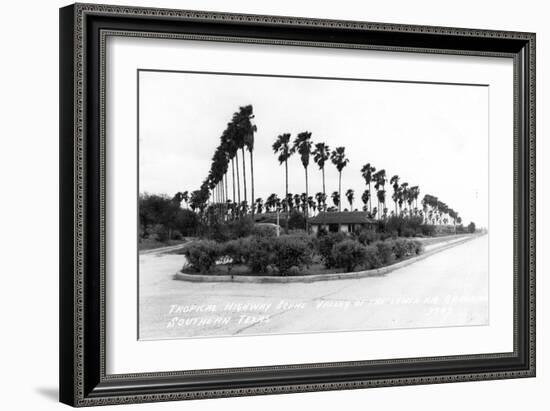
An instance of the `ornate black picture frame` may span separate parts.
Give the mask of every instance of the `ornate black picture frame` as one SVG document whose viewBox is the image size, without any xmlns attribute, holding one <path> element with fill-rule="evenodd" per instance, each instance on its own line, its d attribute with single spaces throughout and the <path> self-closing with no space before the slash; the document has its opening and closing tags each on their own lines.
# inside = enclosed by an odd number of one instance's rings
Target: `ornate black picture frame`
<svg viewBox="0 0 550 411">
<path fill-rule="evenodd" d="M 297 18 L 83 4 L 76 4 L 60 9 L 60 235 L 60 401 L 75 406 L 84 406 L 267 394 L 528 377 L 535 377 L 535 34 L 531 33 Z M 365 360 L 358 358 L 354 362 L 281 365 L 274 366 L 200 370 L 176 370 L 169 372 L 109 375 L 105 371 L 105 201 L 105 80 L 105 38 L 112 35 L 164 38 L 210 38 L 218 41 L 347 48 L 390 51 L 514 58 L 514 174 L 514 221 L 510 221 L 514 228 L 514 352 L 444 357 Z"/>
</svg>

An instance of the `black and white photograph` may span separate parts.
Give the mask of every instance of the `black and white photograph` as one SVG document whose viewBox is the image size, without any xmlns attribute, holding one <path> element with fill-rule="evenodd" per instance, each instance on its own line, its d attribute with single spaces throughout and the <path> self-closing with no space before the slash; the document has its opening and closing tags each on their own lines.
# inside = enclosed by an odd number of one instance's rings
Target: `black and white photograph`
<svg viewBox="0 0 550 411">
<path fill-rule="evenodd" d="M 489 300 L 489 115 L 490 89 L 487 84 L 429 82 L 392 79 L 300 76 L 139 68 L 137 73 L 138 209 L 138 340 L 145 340 L 403 329 L 486 326 L 490 323 Z"/>
</svg>

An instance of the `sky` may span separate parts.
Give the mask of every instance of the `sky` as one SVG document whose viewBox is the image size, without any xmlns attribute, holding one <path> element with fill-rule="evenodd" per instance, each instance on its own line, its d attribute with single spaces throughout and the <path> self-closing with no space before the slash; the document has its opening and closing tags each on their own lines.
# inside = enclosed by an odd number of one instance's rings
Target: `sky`
<svg viewBox="0 0 550 411">
<path fill-rule="evenodd" d="M 356 198 L 353 208 L 361 209 L 361 193 L 367 188 L 359 170 L 368 162 L 378 169 L 385 169 L 388 180 L 395 173 L 411 186 L 418 185 L 421 192 L 419 200 L 427 193 L 434 195 L 458 212 L 466 224 L 473 220 L 478 226 L 488 226 L 488 87 L 484 86 L 317 79 L 169 72 L 140 72 L 139 76 L 139 192 L 174 195 L 178 191 L 197 190 L 208 173 L 213 155 L 224 129 L 239 106 L 253 104 L 256 127 L 254 157 L 255 197 L 265 198 L 273 192 L 283 198 L 285 191 L 284 165 L 280 165 L 272 149 L 273 142 L 281 133 L 292 133 L 292 140 L 301 131 L 311 131 L 313 143 L 324 142 L 331 147 L 344 146 L 349 163 L 342 173 L 342 197 L 348 188 L 354 189 Z M 289 193 L 305 193 L 305 173 L 298 155 L 289 159 Z M 309 195 L 322 191 L 321 171 L 311 159 L 309 170 Z M 326 190 L 328 195 L 338 189 L 338 172 L 332 164 L 326 164 Z M 388 209 L 393 210 L 389 180 L 386 188 Z M 247 153 L 247 174 L 251 170 Z M 345 199 L 342 207 L 350 207 Z"/>
</svg>

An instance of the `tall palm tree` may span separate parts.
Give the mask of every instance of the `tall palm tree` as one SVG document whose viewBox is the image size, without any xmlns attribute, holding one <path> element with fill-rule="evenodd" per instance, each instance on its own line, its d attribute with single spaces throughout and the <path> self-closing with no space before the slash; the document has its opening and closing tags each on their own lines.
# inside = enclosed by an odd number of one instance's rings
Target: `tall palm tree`
<svg viewBox="0 0 550 411">
<path fill-rule="evenodd" d="M 363 193 L 361 197 L 362 202 L 364 203 L 363 211 L 367 211 L 367 203 L 369 202 L 370 198 L 370 190 L 368 189 L 366 189 Z"/>
<path fill-rule="evenodd" d="M 256 208 L 259 215 L 260 214 L 262 213 L 264 204 L 262 198 L 257 198 L 255 201 L 255 207 L 253 207 L 253 209 Z"/>
<path fill-rule="evenodd" d="M 386 173 L 384 169 L 382 169 L 378 171 L 372 176 L 375 183 L 375 188 L 377 191 L 378 206 L 377 209 L 379 215 L 381 210 L 380 204 L 381 202 L 381 198 L 384 198 L 384 202 L 385 200 L 385 192 L 384 188 L 386 183 Z M 379 191 L 384 191 L 383 195 L 378 194 Z"/>
<path fill-rule="evenodd" d="M 335 206 L 339 208 L 337 209 L 340 210 L 340 195 L 338 191 L 334 191 L 331 195 L 331 197 Z"/>
<path fill-rule="evenodd" d="M 345 156 L 345 147 L 338 147 L 332 151 L 331 156 L 331 161 L 336 167 L 339 173 L 339 186 L 338 195 L 341 199 L 341 177 L 342 171 L 350 161 Z M 341 203 L 339 200 L 339 211 L 341 211 Z"/>
<path fill-rule="evenodd" d="M 286 133 L 278 136 L 276 142 L 271 146 L 275 154 L 278 154 L 278 158 L 279 164 L 285 163 L 285 197 L 287 201 L 286 223 L 285 230 L 288 234 L 288 227 L 289 211 L 290 205 L 288 202 L 288 159 L 293 153 L 289 143 L 291 135 L 290 133 Z"/>
<path fill-rule="evenodd" d="M 371 190 L 371 183 L 373 174 L 376 170 L 376 168 L 370 165 L 372 164 L 368 163 L 361 168 L 361 173 L 363 178 L 365 179 L 366 185 L 368 185 L 369 195 L 372 191 Z M 372 201 L 370 198 L 369 203 L 369 210 L 372 215 Z"/>
<path fill-rule="evenodd" d="M 300 156 L 301 161 L 305 171 L 305 193 L 306 203 L 309 195 L 308 192 L 308 167 L 310 159 L 312 147 L 311 136 L 312 133 L 306 131 L 298 134 L 294 141 L 293 146 L 293 151 L 297 152 Z M 306 206 L 304 210 L 304 214 L 306 221 L 306 232 L 308 232 L 308 207 Z"/>
<path fill-rule="evenodd" d="M 246 168 L 245 147 L 247 147 L 252 153 L 254 142 L 254 133 L 256 130 L 256 126 L 250 121 L 254 118 L 252 105 L 248 105 L 239 107 L 239 111 L 234 113 L 232 119 L 231 123 L 235 131 L 233 136 L 236 146 L 241 149 L 243 166 L 243 178 L 244 198 L 244 202 L 247 202 Z M 253 196 L 251 202 L 254 202 Z"/>
<path fill-rule="evenodd" d="M 386 191 L 383 189 L 377 191 L 377 195 L 378 203 L 383 205 L 384 207 L 385 203 L 385 197 Z M 382 211 L 385 213 L 387 213 L 387 208 L 383 207 Z"/>
<path fill-rule="evenodd" d="M 267 197 L 265 204 L 267 211 L 272 211 L 276 206 L 276 202 L 278 199 L 277 195 L 274 192 Z"/>
<path fill-rule="evenodd" d="M 417 200 L 420 194 L 420 191 L 419 186 L 412 186 L 410 190 L 411 190 L 411 195 L 414 201 L 415 205 L 415 209 L 417 209 Z"/>
<path fill-rule="evenodd" d="M 350 211 L 353 211 L 354 192 L 354 190 L 352 189 L 348 189 L 346 192 L 346 197 L 350 206 Z"/>
<path fill-rule="evenodd" d="M 406 181 L 401 184 L 401 188 L 404 202 L 407 204 L 409 204 L 409 208 L 408 210 L 410 213 L 410 192 L 409 185 Z"/>
<path fill-rule="evenodd" d="M 313 153 L 315 163 L 319 166 L 319 168 L 322 172 L 322 181 L 323 189 L 322 193 L 326 195 L 325 182 L 325 165 L 326 161 L 330 159 L 330 151 L 329 146 L 322 142 L 316 144 Z"/>
<path fill-rule="evenodd" d="M 321 210 L 322 209 L 326 211 L 326 194 L 322 193 L 323 192 L 319 192 L 315 194 L 315 198 L 317 202 L 319 213 Z"/>
<path fill-rule="evenodd" d="M 397 203 L 399 199 L 399 181 L 400 177 L 397 175 L 391 176 L 390 183 L 393 187 L 394 191 L 392 195 L 392 200 L 394 201 L 395 209 L 395 213 L 397 216 Z"/>
<path fill-rule="evenodd" d="M 239 114 L 239 128 L 243 136 L 243 142 L 250 154 L 251 178 L 251 200 L 254 201 L 254 164 L 253 160 L 254 142 L 254 134 L 257 130 L 256 124 L 253 124 L 251 120 L 254 119 L 253 108 L 251 104 L 246 106 L 240 107 Z M 246 199 L 246 180 L 245 182 L 245 201 Z M 254 207 L 252 207 L 252 215 L 254 218 Z M 243 168 L 244 166 L 244 159 L 243 161 Z"/>
</svg>

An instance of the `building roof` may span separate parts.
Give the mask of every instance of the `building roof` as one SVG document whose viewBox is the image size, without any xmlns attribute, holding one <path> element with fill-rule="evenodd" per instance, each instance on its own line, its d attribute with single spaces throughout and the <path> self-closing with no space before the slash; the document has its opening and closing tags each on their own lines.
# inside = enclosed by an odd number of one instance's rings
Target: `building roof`
<svg viewBox="0 0 550 411">
<path fill-rule="evenodd" d="M 345 211 L 343 212 L 321 212 L 316 216 L 309 219 L 308 222 L 312 224 L 372 224 L 376 221 L 368 217 L 369 213 L 361 211 Z"/>
</svg>

